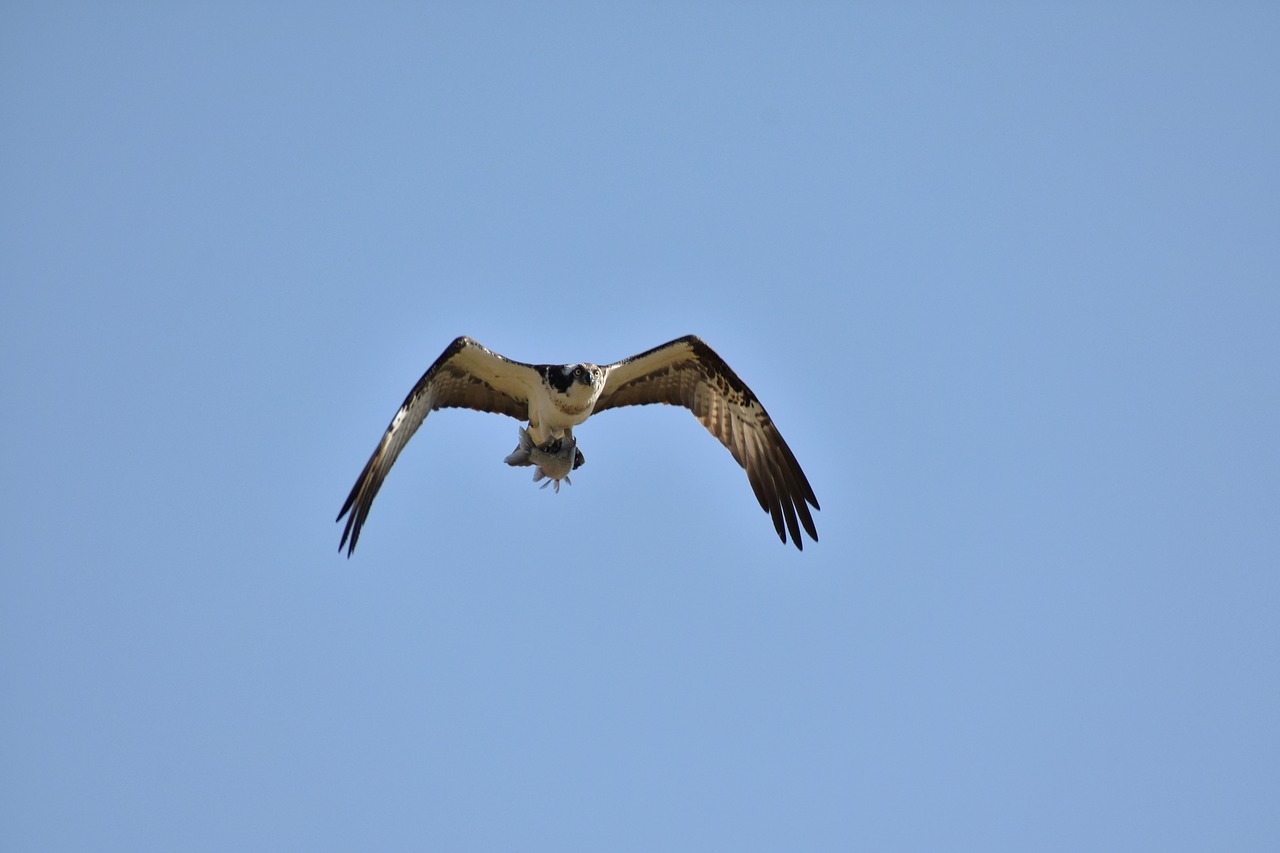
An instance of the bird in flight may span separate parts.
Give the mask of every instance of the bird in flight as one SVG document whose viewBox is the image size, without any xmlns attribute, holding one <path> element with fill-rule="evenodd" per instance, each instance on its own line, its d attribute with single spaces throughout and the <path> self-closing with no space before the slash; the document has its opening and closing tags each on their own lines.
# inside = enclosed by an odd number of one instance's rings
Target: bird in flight
<svg viewBox="0 0 1280 853">
<path fill-rule="evenodd" d="M 378 490 L 403 448 L 431 411 L 444 408 L 466 408 L 510 416 L 529 426 L 520 430 L 520 444 L 505 460 L 509 465 L 535 467 L 535 478 L 556 486 L 585 462 L 572 431 L 595 413 L 618 407 L 659 403 L 686 407 L 705 428 L 724 445 L 743 469 L 762 509 L 771 515 L 778 536 L 785 544 L 789 532 L 795 548 L 803 550 L 800 527 L 816 542 L 818 537 L 809 506 L 818 511 L 819 504 L 797 460 L 754 393 L 708 345 L 691 334 L 609 365 L 588 364 L 532 365 L 509 359 L 464 336 L 454 340 L 413 387 L 359 476 L 336 519 L 346 521 L 339 548 L 351 556 Z"/>
</svg>

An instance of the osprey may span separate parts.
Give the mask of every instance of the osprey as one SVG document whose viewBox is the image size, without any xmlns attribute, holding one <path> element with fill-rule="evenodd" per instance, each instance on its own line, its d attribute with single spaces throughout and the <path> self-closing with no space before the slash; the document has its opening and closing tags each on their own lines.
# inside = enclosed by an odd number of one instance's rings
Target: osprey
<svg viewBox="0 0 1280 853">
<path fill-rule="evenodd" d="M 402 449 L 430 412 L 442 408 L 460 407 L 510 416 L 529 425 L 515 451 L 504 460 L 511 465 L 536 466 L 535 481 L 545 477 L 556 484 L 585 461 L 573 437 L 573 429 L 598 411 L 625 406 L 656 403 L 685 406 L 728 450 L 745 471 L 760 506 L 771 515 L 777 533 L 784 544 L 789 533 L 796 548 L 802 550 L 801 526 L 815 542 L 818 534 L 808 506 L 819 509 L 818 501 L 798 462 L 754 393 L 706 343 L 692 334 L 607 366 L 591 364 L 535 365 L 510 360 L 467 337 L 456 338 L 417 382 L 386 430 L 343 505 L 336 521 L 347 519 L 339 547 L 352 554 L 376 494 Z"/>
</svg>

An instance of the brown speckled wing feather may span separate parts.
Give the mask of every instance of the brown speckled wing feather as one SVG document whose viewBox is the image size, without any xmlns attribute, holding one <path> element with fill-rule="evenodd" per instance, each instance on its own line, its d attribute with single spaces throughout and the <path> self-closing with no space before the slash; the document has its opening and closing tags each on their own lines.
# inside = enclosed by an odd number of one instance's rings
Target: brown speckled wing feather
<svg viewBox="0 0 1280 853">
<path fill-rule="evenodd" d="M 337 519 L 347 518 L 339 549 L 346 548 L 348 557 L 352 554 L 373 501 L 390 469 L 406 444 L 430 412 L 442 408 L 459 407 L 505 415 L 524 421 L 528 419 L 528 401 L 533 388 L 541 384 L 541 377 L 531 365 L 514 361 L 489 350 L 468 337 L 460 337 L 452 342 L 415 385 L 391 422 L 344 503 Z"/>
<path fill-rule="evenodd" d="M 771 517 L 780 539 L 786 543 L 788 530 L 796 547 L 802 550 L 801 527 L 817 542 L 816 528 L 809 507 L 819 509 L 818 501 L 797 460 L 757 397 L 723 360 L 700 338 L 689 335 L 606 367 L 605 387 L 593 412 L 624 406 L 657 403 L 684 406 L 724 445 L 743 468 L 760 505 Z"/>
</svg>

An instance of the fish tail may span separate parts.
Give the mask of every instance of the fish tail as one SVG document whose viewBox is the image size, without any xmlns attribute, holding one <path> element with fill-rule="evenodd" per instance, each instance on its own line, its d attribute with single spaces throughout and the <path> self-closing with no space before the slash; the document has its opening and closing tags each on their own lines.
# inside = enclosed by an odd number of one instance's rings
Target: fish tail
<svg viewBox="0 0 1280 853">
<path fill-rule="evenodd" d="M 528 430 L 521 427 L 518 431 L 519 438 L 517 448 L 504 459 L 505 463 L 512 466 L 523 466 L 532 464 L 530 458 L 534 445 Z"/>
</svg>

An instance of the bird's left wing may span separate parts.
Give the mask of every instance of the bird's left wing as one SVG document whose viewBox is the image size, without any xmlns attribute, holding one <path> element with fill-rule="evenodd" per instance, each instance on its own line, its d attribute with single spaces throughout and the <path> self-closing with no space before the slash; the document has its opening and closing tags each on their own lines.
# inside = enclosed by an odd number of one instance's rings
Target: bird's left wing
<svg viewBox="0 0 1280 853">
<path fill-rule="evenodd" d="M 623 406 L 656 403 L 685 406 L 729 451 L 744 469 L 760 506 L 771 515 L 779 537 L 786 543 L 788 530 L 797 549 L 803 549 L 800 526 L 817 542 L 817 532 L 809 507 L 820 508 L 813 491 L 795 457 L 759 400 L 729 366 L 702 339 L 689 335 L 606 367 L 605 386 L 592 412 Z"/>
<path fill-rule="evenodd" d="M 339 549 L 346 547 L 348 558 L 353 552 L 372 503 L 387 474 L 405 445 L 430 412 L 440 408 L 461 407 L 510 416 L 519 420 L 528 420 L 529 397 L 541 383 L 541 377 L 532 365 L 511 360 L 484 347 L 468 337 L 459 337 L 452 342 L 415 385 L 391 422 L 344 503 L 337 519 L 347 518 Z"/>
</svg>

